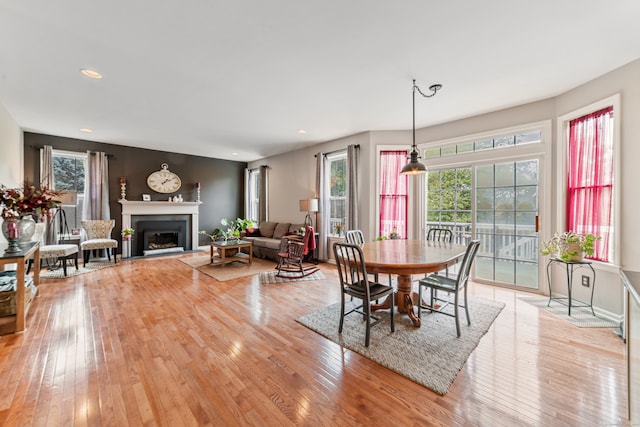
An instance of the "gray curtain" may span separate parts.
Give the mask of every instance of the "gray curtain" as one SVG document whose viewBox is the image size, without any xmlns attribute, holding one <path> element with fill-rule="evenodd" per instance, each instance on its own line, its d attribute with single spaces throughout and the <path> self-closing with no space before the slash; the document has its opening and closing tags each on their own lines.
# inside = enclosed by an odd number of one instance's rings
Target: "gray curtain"
<svg viewBox="0 0 640 427">
<path fill-rule="evenodd" d="M 359 182 L 358 178 L 360 169 L 359 146 L 355 145 L 349 145 L 347 148 L 347 174 L 348 174 L 346 195 L 347 203 L 347 207 L 346 230 L 355 230 L 359 229 L 359 189 Z"/>
<path fill-rule="evenodd" d="M 102 152 L 87 151 L 87 168 L 85 176 L 84 204 L 83 211 L 83 219 L 87 220 L 100 219 L 110 219 L 108 173 L 108 157 L 106 153 Z"/>
<path fill-rule="evenodd" d="M 268 221 L 269 217 L 268 212 L 268 171 L 269 167 L 265 165 L 260 166 L 259 201 L 258 218 L 258 224 L 264 221 Z"/>
<path fill-rule="evenodd" d="M 55 189 L 54 184 L 52 146 L 46 145 L 40 149 L 40 186 L 49 188 L 50 189 Z M 45 223 L 44 240 L 45 244 L 49 245 L 57 243 L 55 232 L 56 228 L 52 222 L 54 218 L 51 216 L 46 216 L 40 220 Z"/>
<path fill-rule="evenodd" d="M 327 197 L 328 193 L 326 178 L 326 156 L 320 151 L 316 156 L 316 196 L 318 199 L 318 208 L 316 224 L 316 232 L 319 233 L 319 241 L 316 242 L 318 253 L 318 258 L 323 261 L 328 259 L 329 248 L 328 247 L 328 235 L 327 231 L 329 227 L 329 218 L 330 216 L 326 211 L 329 205 Z"/>
</svg>

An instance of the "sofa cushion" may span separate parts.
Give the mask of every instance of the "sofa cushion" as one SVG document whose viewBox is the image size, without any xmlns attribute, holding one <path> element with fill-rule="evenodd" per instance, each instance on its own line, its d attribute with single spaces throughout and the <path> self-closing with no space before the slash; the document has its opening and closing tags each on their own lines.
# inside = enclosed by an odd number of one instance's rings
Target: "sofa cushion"
<svg viewBox="0 0 640 427">
<path fill-rule="evenodd" d="M 267 221 L 260 223 L 259 229 L 261 236 L 270 238 L 273 237 L 273 234 L 276 227 L 277 223 L 273 222 L 265 222 Z"/>
<path fill-rule="evenodd" d="M 278 223 L 274 230 L 272 238 L 276 239 L 280 239 L 288 233 L 289 229 L 290 223 Z"/>
<path fill-rule="evenodd" d="M 261 248 L 267 248 L 269 249 L 278 250 L 280 246 L 280 240 L 271 238 L 259 237 L 253 237 L 250 239 L 254 247 Z"/>
</svg>

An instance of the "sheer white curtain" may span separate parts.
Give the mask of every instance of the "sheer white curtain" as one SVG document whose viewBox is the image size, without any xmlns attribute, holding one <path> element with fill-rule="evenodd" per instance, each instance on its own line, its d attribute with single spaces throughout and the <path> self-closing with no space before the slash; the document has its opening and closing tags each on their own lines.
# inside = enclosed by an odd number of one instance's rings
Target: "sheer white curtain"
<svg viewBox="0 0 640 427">
<path fill-rule="evenodd" d="M 359 145 L 349 145 L 347 148 L 347 189 L 346 193 L 347 205 L 346 230 L 354 230 L 359 229 L 359 179 L 358 181 L 360 159 L 359 158 Z"/>
<path fill-rule="evenodd" d="M 49 188 L 50 189 L 55 189 L 54 175 L 53 170 L 53 149 L 51 145 L 46 145 L 40 149 L 40 186 Z M 44 242 L 48 245 L 57 243 L 55 233 L 55 228 L 57 227 L 52 226 L 52 217 L 47 216 L 39 219 L 45 223 Z"/>
<path fill-rule="evenodd" d="M 317 242 L 318 260 L 328 260 L 328 251 L 327 244 L 328 240 L 329 218 L 330 216 L 326 209 L 329 207 L 327 181 L 326 173 L 327 161 L 325 154 L 321 152 L 316 154 L 316 196 L 318 199 L 318 209 L 316 223 L 316 232 L 319 233 L 319 241 Z"/>
<path fill-rule="evenodd" d="M 98 219 L 110 219 L 108 174 L 108 155 L 103 152 L 99 152 L 87 151 L 87 168 L 85 176 L 84 204 L 83 211 L 83 219 L 87 220 Z"/>
</svg>

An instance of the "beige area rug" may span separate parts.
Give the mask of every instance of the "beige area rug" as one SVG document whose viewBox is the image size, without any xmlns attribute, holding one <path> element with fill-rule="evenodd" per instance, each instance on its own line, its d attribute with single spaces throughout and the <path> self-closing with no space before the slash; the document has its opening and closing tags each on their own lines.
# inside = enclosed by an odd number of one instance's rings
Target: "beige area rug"
<svg viewBox="0 0 640 427">
<path fill-rule="evenodd" d="M 504 307 L 504 303 L 483 299 L 469 297 L 469 306 L 471 325 L 467 325 L 463 314 L 461 320 L 461 337 L 457 339 L 454 319 L 441 314 L 431 314 L 423 311 L 421 319 L 422 325 L 419 329 L 413 326 L 407 315 L 396 313 L 395 332 L 391 333 L 388 319 L 371 328 L 371 340 L 369 348 L 364 346 L 365 326 L 362 316 L 355 313 L 346 316 L 342 335 L 338 333 L 338 327 L 340 315 L 340 303 L 334 304 L 296 319 L 300 323 L 334 342 L 359 354 L 441 395 L 445 394 L 468 358 Z"/>
<path fill-rule="evenodd" d="M 280 275 L 286 277 L 277 277 L 278 271 L 260 272 L 260 284 L 271 284 L 289 282 L 306 281 L 317 280 L 321 280 L 325 279 L 323 272 L 319 270 L 307 276 L 299 277 L 299 273 L 291 272 L 284 272 Z"/>
<path fill-rule="evenodd" d="M 276 262 L 270 260 L 266 260 L 254 257 L 252 264 L 248 264 L 241 262 L 237 262 L 226 264 L 223 268 L 219 265 L 212 265 L 210 262 L 210 257 L 207 253 L 207 256 L 187 257 L 178 258 L 180 261 L 219 281 L 226 281 L 239 278 L 258 274 L 262 272 L 275 270 Z"/>
<path fill-rule="evenodd" d="M 580 328 L 616 328 L 620 326 L 620 323 L 611 320 L 598 317 L 593 314 L 590 308 L 586 307 L 580 307 L 572 306 L 571 316 L 568 316 L 568 305 L 553 300 L 549 303 L 549 297 L 519 297 L 519 299 L 540 309 L 556 316 Z"/>
<path fill-rule="evenodd" d="M 86 265 L 81 264 L 77 270 L 72 260 L 67 262 L 67 276 L 64 276 L 63 269 L 60 262 L 50 267 L 48 267 L 44 261 L 40 274 L 40 278 L 63 279 L 67 277 L 72 277 L 88 273 L 102 269 L 120 265 L 120 257 L 118 257 L 118 263 L 114 264 L 113 260 L 110 261 L 106 259 L 102 260 L 91 261 Z"/>
</svg>

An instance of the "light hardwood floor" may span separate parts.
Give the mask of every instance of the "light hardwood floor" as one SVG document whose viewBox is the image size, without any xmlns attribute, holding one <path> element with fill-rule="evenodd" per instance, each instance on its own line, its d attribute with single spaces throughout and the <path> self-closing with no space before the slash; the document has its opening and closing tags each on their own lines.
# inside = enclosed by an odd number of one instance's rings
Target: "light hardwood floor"
<svg viewBox="0 0 640 427">
<path fill-rule="evenodd" d="M 327 280 L 261 286 L 257 276 L 220 283 L 180 262 L 177 256 L 124 261 L 115 267 L 65 280 L 44 280 L 29 314 L 26 333 L 0 337 L 0 420 L 2 425 L 205 426 L 369 425 L 562 426 L 630 425 L 626 419 L 625 362 L 623 342 L 609 329 L 578 329 L 519 300 L 516 291 L 471 284 L 470 293 L 503 302 L 507 305 L 459 373 L 448 393 L 442 397 L 348 350 L 342 348 L 294 321 L 297 317 L 340 300 L 335 267 L 325 263 L 322 268 Z"/>
</svg>

